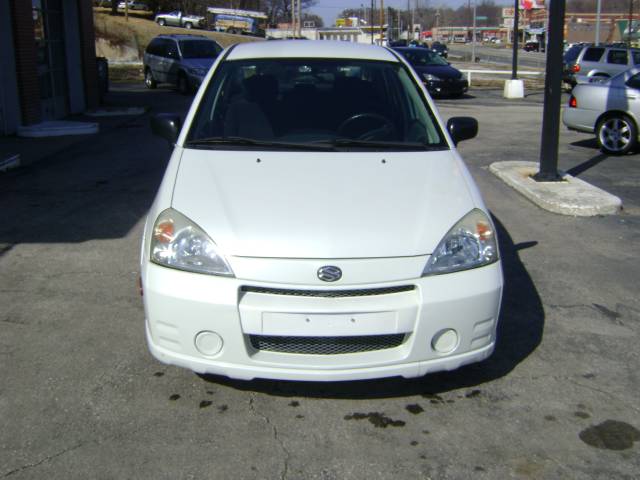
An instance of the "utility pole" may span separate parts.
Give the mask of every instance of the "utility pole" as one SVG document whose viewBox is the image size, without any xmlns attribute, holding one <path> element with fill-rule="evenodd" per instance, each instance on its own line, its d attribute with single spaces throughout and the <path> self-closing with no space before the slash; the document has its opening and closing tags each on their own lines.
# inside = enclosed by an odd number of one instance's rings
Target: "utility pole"
<svg viewBox="0 0 640 480">
<path fill-rule="evenodd" d="M 558 173 L 558 148 L 562 86 L 562 64 L 565 10 L 565 0 L 552 0 L 550 4 L 549 21 L 549 38 L 546 65 L 545 90 L 539 172 L 533 176 L 534 181 L 549 182 L 562 180 Z"/>
<path fill-rule="evenodd" d="M 301 9 L 301 0 L 297 0 L 297 25 L 298 29 L 297 33 L 298 39 L 302 37 L 301 29 L 302 30 Z"/>
<path fill-rule="evenodd" d="M 371 4 L 370 19 L 369 31 L 371 38 L 371 44 L 375 43 L 374 42 L 373 35 L 374 31 L 373 29 L 374 21 L 374 10 L 375 6 L 374 1 L 376 0 L 371 0 Z"/>
<path fill-rule="evenodd" d="M 477 0 L 474 0 L 473 10 L 473 14 L 472 41 L 472 64 L 475 64 L 476 58 L 475 54 L 476 40 L 476 22 L 477 4 Z"/>
<path fill-rule="evenodd" d="M 295 23 L 295 1 L 297 0 L 291 0 L 291 22 L 292 38 L 295 38 L 295 28 L 296 30 Z"/>
<path fill-rule="evenodd" d="M 595 39 L 595 44 L 597 47 L 600 43 L 600 32 L 601 10 L 601 0 L 597 0 L 596 24 Z"/>
<path fill-rule="evenodd" d="M 633 0 L 629 0 L 629 13 L 627 31 L 628 32 L 627 39 L 628 46 L 630 49 L 631 45 L 632 25 L 633 17 Z"/>
<path fill-rule="evenodd" d="M 380 46 L 383 46 L 384 28 L 383 26 L 384 22 L 384 0 L 380 0 L 380 16 L 379 14 L 380 22 Z"/>
</svg>

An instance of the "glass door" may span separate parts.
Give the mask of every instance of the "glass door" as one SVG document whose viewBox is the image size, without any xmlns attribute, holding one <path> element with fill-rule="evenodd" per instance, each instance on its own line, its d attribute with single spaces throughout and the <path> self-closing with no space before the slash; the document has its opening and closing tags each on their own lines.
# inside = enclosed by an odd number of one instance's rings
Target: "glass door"
<svg viewBox="0 0 640 480">
<path fill-rule="evenodd" d="M 61 118 L 68 114 L 68 90 L 66 74 L 66 61 L 64 39 L 64 27 L 62 7 L 62 0 L 32 0 L 34 26 L 37 54 L 37 68 L 42 106 L 43 120 L 49 120 Z"/>
</svg>

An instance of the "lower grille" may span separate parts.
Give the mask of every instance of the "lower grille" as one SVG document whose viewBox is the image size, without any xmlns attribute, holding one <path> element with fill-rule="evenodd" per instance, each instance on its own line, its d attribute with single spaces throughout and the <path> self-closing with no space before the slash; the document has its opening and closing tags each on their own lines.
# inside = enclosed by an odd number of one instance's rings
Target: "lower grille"
<svg viewBox="0 0 640 480">
<path fill-rule="evenodd" d="M 386 335 L 353 336 L 331 337 L 308 337 L 286 336 L 271 336 L 249 335 L 251 344 L 257 350 L 285 353 L 317 355 L 330 355 L 366 352 L 394 348 L 402 344 L 405 334 L 390 334 Z"/>
</svg>

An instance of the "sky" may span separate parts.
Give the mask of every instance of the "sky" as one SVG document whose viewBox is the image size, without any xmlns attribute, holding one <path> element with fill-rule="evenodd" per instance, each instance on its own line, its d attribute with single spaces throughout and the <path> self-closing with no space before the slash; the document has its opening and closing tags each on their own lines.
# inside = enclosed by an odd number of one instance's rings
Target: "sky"
<svg viewBox="0 0 640 480">
<path fill-rule="evenodd" d="M 325 26 L 329 26 L 333 25 L 338 14 L 345 9 L 350 8 L 359 8 L 363 5 L 370 9 L 371 0 L 318 0 L 316 6 L 310 9 L 310 13 L 318 14 L 323 19 Z M 438 6 L 447 6 L 456 8 L 462 4 L 467 4 L 467 0 L 419 0 L 419 5 Z M 407 0 L 384 0 L 384 7 L 407 9 Z M 375 0 L 375 4 L 379 6 L 379 0 Z M 412 5 L 417 0 L 411 0 Z M 496 4 L 504 2 L 497 1 Z"/>
</svg>

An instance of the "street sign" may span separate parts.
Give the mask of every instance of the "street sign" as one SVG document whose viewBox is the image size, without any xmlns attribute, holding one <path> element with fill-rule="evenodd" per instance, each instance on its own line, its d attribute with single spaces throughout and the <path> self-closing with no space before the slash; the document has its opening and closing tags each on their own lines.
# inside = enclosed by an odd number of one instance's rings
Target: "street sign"
<svg viewBox="0 0 640 480">
<path fill-rule="evenodd" d="M 480 21 L 484 21 L 488 20 L 488 17 L 486 16 L 476 16 L 476 20 Z"/>
</svg>

